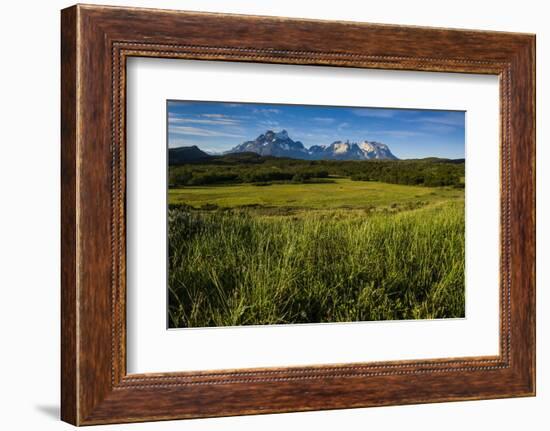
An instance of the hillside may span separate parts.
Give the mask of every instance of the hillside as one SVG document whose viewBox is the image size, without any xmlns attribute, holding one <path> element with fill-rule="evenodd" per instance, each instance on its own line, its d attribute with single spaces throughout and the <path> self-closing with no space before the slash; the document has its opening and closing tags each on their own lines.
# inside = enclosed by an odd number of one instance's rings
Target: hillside
<svg viewBox="0 0 550 431">
<path fill-rule="evenodd" d="M 172 148 L 169 149 L 169 165 L 175 165 L 182 164 L 190 162 L 205 161 L 209 159 L 210 155 L 200 149 L 194 145 L 195 146 Z"/>
</svg>

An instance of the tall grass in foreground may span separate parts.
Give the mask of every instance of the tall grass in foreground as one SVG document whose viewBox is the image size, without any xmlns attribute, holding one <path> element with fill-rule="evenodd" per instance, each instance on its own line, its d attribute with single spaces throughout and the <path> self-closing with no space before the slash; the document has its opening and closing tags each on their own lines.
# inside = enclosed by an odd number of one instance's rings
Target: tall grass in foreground
<svg viewBox="0 0 550 431">
<path fill-rule="evenodd" d="M 464 317 L 464 202 L 449 202 L 443 205 L 393 214 L 373 214 L 360 218 L 326 218 L 312 212 L 301 217 L 262 217 L 246 211 L 195 211 L 181 208 L 169 210 L 169 310 L 171 327 L 190 327 L 329 322 Z"/>
</svg>

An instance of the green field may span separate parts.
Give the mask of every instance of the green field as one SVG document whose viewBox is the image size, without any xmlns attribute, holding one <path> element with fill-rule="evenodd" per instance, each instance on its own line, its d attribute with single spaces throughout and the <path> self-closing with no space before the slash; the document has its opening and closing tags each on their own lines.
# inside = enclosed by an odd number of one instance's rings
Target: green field
<svg viewBox="0 0 550 431">
<path fill-rule="evenodd" d="M 325 183 L 312 183 L 296 184 L 284 183 L 262 186 L 251 184 L 242 184 L 219 186 L 191 186 L 169 190 L 169 204 L 179 204 L 183 203 L 198 208 L 207 205 L 214 205 L 224 208 L 231 208 L 258 205 L 269 207 L 282 207 L 316 209 L 357 208 L 370 208 L 391 207 L 391 205 L 403 205 L 420 202 L 424 204 L 434 203 L 454 199 L 463 199 L 463 190 L 449 187 L 443 188 L 434 188 L 418 186 L 408 186 L 375 182 L 354 181 L 344 178 L 338 178 Z"/>
<path fill-rule="evenodd" d="M 324 182 L 311 183 L 225 184 L 169 188 L 169 310 L 171 327 L 189 327 L 411 319 L 464 317 L 464 190 L 456 187 L 434 187 L 403 185 L 330 177 Z"/>
</svg>

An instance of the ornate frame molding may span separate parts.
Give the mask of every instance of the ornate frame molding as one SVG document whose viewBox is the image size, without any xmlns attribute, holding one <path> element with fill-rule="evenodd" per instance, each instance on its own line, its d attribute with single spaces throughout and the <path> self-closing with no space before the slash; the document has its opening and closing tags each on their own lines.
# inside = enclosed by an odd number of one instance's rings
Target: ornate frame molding
<svg viewBox="0 0 550 431">
<path fill-rule="evenodd" d="M 62 418 L 74 425 L 335 408 L 534 395 L 534 198 L 534 36 L 529 35 L 253 17 L 78 5 L 62 11 L 62 194 L 62 368 Z M 493 74 L 500 76 L 501 130 L 501 211 L 500 354 L 495 357 L 446 358 L 430 360 L 258 369 L 126 375 L 125 268 L 125 136 L 126 58 L 133 56 L 391 69 Z M 256 24 L 284 29 L 289 38 L 281 41 L 266 34 L 254 35 L 246 26 Z M 347 32 L 342 41 L 330 42 L 325 36 L 336 29 Z M 202 32 L 197 24 L 208 23 L 220 28 L 218 34 Z M 305 40 L 312 31 L 321 36 L 319 43 Z"/>
</svg>

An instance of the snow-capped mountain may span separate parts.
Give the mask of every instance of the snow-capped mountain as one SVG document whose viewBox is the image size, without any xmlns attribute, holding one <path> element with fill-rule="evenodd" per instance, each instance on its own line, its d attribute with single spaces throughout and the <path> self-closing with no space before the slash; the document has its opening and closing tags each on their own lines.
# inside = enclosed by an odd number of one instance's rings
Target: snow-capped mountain
<svg viewBox="0 0 550 431">
<path fill-rule="evenodd" d="M 359 147 L 364 154 L 367 159 L 386 159 L 397 160 L 396 156 L 392 154 L 388 146 L 385 144 L 373 141 L 366 141 L 366 140 L 359 144 L 358 145 Z"/>
<path fill-rule="evenodd" d="M 277 133 L 269 130 L 266 133 L 259 136 L 253 141 L 247 141 L 235 147 L 227 152 L 228 153 L 253 152 L 265 156 L 288 157 L 292 158 L 307 159 L 308 157 L 308 151 L 300 141 L 293 141 L 288 135 L 287 131 L 283 130 Z"/>
<path fill-rule="evenodd" d="M 288 135 L 287 131 L 283 130 L 277 133 L 270 130 L 265 133 L 260 135 L 253 141 L 247 141 L 235 147 L 226 153 L 253 152 L 265 156 L 285 157 L 312 160 L 365 160 L 374 159 L 397 160 L 387 145 L 372 141 L 364 141 L 358 144 L 347 141 L 336 141 L 328 145 L 313 145 L 308 149 L 299 141 L 293 141 Z"/>
</svg>

